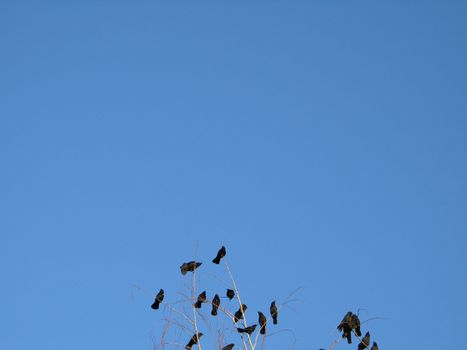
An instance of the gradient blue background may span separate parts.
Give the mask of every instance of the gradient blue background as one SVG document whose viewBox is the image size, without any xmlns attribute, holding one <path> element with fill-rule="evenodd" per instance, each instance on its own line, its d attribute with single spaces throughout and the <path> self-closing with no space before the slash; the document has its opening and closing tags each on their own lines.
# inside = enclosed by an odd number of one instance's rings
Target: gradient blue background
<svg viewBox="0 0 467 350">
<path fill-rule="evenodd" d="M 177 267 L 196 256 L 205 263 L 203 271 L 223 274 L 209 263 L 222 243 L 228 250 L 227 258 L 252 317 L 258 309 L 265 310 L 272 299 L 283 300 L 297 287 L 303 286 L 296 303 L 281 312 L 280 328 L 294 330 L 296 350 L 326 348 L 338 335 L 335 327 L 347 310 L 363 309 L 360 318 L 383 317 L 365 324 L 382 349 L 459 349 L 465 347 L 465 321 L 467 314 L 467 5 L 465 1 L 257 1 L 253 2 L 201 1 L 5 1 L 0 2 L 0 199 L 1 275 L 0 348 L 8 350 L 41 349 L 151 349 L 161 333 L 163 312 L 155 313 L 149 307 L 158 288 L 165 288 L 168 302 L 187 286 Z M 287 349 L 293 341 L 290 332 L 267 338 L 266 349 Z M 336 349 L 357 349 L 341 342 Z M 215 349 L 213 342 L 206 342 L 203 349 Z"/>
</svg>

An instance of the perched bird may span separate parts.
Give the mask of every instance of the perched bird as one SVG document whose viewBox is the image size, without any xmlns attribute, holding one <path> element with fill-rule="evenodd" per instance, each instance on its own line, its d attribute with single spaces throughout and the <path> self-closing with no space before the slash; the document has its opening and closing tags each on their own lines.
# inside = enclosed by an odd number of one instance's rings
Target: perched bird
<svg viewBox="0 0 467 350">
<path fill-rule="evenodd" d="M 337 327 L 337 329 L 342 332 L 345 326 L 350 326 L 352 319 L 353 312 L 348 311 L 340 323 Z"/>
<path fill-rule="evenodd" d="M 247 309 L 247 305 L 243 304 L 242 304 L 238 311 L 235 312 L 234 317 L 234 322 L 239 322 L 237 321 L 243 318 L 243 314 Z"/>
<path fill-rule="evenodd" d="M 258 321 L 261 327 L 260 332 L 260 334 L 266 334 L 266 318 L 264 314 L 262 312 L 258 311 L 259 318 Z"/>
<path fill-rule="evenodd" d="M 273 320 L 273 324 L 277 324 L 278 321 L 277 320 L 278 312 L 277 307 L 275 303 L 275 301 L 274 300 L 271 304 L 270 309 L 270 313 Z"/>
<path fill-rule="evenodd" d="M 204 334 L 200 332 L 199 333 L 195 333 L 186 345 L 185 348 L 186 350 L 190 350 L 193 345 L 198 343 L 198 339 Z"/>
<path fill-rule="evenodd" d="M 232 349 L 234 346 L 234 344 L 232 343 L 230 344 L 229 344 L 223 347 L 221 350 L 232 350 Z"/>
<path fill-rule="evenodd" d="M 354 331 L 355 329 L 355 333 L 359 338 L 362 334 L 361 335 L 360 325 L 360 321 L 357 315 L 353 314 L 352 313 L 351 319 L 350 326 Z"/>
<path fill-rule="evenodd" d="M 367 332 L 361 341 L 358 346 L 358 350 L 362 350 L 368 348 L 370 343 L 370 334 L 371 333 Z"/>
<path fill-rule="evenodd" d="M 371 350 L 378 350 L 378 346 L 376 342 L 373 342 L 373 344 L 371 348 Z"/>
<path fill-rule="evenodd" d="M 214 262 L 212 263 L 219 264 L 221 259 L 226 255 L 226 250 L 224 246 L 222 246 L 219 250 L 216 257 L 211 261 Z"/>
<path fill-rule="evenodd" d="M 257 325 L 255 323 L 254 325 L 244 328 L 237 328 L 238 333 L 248 333 L 246 334 L 251 335 L 254 331 Z"/>
<path fill-rule="evenodd" d="M 212 301 L 212 308 L 211 315 L 216 316 L 217 314 L 218 308 L 220 304 L 220 299 L 218 295 L 216 293 Z"/>
<path fill-rule="evenodd" d="M 152 309 L 157 310 L 159 308 L 159 304 L 163 301 L 164 297 L 164 291 L 165 290 L 161 289 L 160 290 L 157 294 L 154 302 L 151 306 Z"/>
<path fill-rule="evenodd" d="M 343 338 L 347 338 L 348 344 L 351 344 L 352 342 L 351 334 L 353 321 L 353 313 L 349 311 L 344 317 L 341 322 L 337 327 L 339 331 L 343 332 L 342 337 Z"/>
<path fill-rule="evenodd" d="M 198 295 L 197 301 L 194 303 L 194 307 L 197 308 L 201 308 L 202 304 L 202 303 L 206 302 L 206 290 Z"/>
<path fill-rule="evenodd" d="M 199 267 L 202 263 L 200 262 L 191 261 L 187 263 L 183 263 L 180 267 L 180 268 L 182 275 L 184 275 L 188 272 L 192 272 Z"/>
<path fill-rule="evenodd" d="M 226 295 L 231 301 L 232 299 L 235 295 L 235 294 L 234 290 L 228 289 L 227 288 Z"/>
</svg>

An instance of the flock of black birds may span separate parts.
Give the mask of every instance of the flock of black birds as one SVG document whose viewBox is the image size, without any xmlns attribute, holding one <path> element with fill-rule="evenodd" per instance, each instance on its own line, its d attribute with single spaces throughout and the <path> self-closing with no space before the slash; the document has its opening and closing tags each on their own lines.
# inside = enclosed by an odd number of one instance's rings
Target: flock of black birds
<svg viewBox="0 0 467 350">
<path fill-rule="evenodd" d="M 348 344 L 352 344 L 352 331 L 357 337 L 361 337 L 360 321 L 357 315 L 349 311 L 344 317 L 337 328 L 342 333 L 342 337 L 347 339 Z M 181 264 L 180 269 L 183 276 L 188 272 L 193 272 L 203 264 L 201 262 L 192 261 Z M 260 326 L 260 334 L 265 335 L 266 331 L 267 318 L 262 312 L 258 311 L 258 322 Z M 241 304 L 239 309 L 233 314 L 233 321 L 236 323 L 243 318 L 245 312 L 248 308 L 246 304 Z M 218 294 L 215 295 L 211 302 L 212 308 L 211 313 L 212 317 L 217 315 L 221 300 Z M 191 350 L 192 346 L 198 343 L 199 339 L 204 333 L 198 332 L 193 335 L 185 346 L 185 350 Z M 156 296 L 151 308 L 155 310 L 159 309 L 159 305 L 163 302 L 164 296 L 164 290 L 160 289 Z M 366 332 L 365 336 L 363 337 L 358 345 L 358 350 L 368 349 L 370 345 L 370 333 Z M 201 308 L 203 303 L 207 302 L 206 290 L 197 296 L 197 301 L 193 304 L 194 308 Z M 254 324 L 245 328 L 237 327 L 237 332 L 241 334 L 245 333 L 249 336 L 256 330 L 257 324 Z M 278 310 L 274 300 L 270 306 L 270 314 L 274 324 L 277 324 Z M 223 245 L 219 250 L 216 256 L 212 261 L 215 264 L 219 264 L 221 260 L 226 254 L 226 250 Z M 235 291 L 231 289 L 226 289 L 226 297 L 231 301 L 235 296 Z M 228 344 L 220 350 L 232 350 L 235 344 Z M 371 350 L 378 350 L 378 344 L 374 341 Z"/>
<path fill-rule="evenodd" d="M 354 314 L 349 311 L 344 317 L 341 322 L 337 327 L 338 331 L 342 332 L 342 337 L 347 339 L 348 344 L 352 344 L 352 337 L 351 335 L 353 331 L 357 337 L 361 337 L 360 322 L 358 315 Z M 367 332 L 358 345 L 358 350 L 368 349 L 370 344 L 370 334 L 371 333 Z M 370 350 L 378 350 L 378 346 L 376 342 L 374 342 Z"/>
<path fill-rule="evenodd" d="M 180 269 L 182 275 L 186 275 L 189 272 L 193 272 L 203 264 L 201 262 L 192 261 L 181 264 Z M 260 334 L 265 335 L 266 333 L 266 325 L 267 321 L 266 317 L 262 312 L 258 311 L 258 322 L 260 325 Z M 164 290 L 160 289 L 156 296 L 151 308 L 155 310 L 159 309 L 159 305 L 164 301 Z M 221 302 L 219 295 L 216 293 L 211 302 L 212 308 L 211 315 L 216 316 Z M 234 313 L 233 320 L 236 323 L 243 318 L 244 314 L 248 307 L 244 304 L 241 304 L 239 309 Z M 199 339 L 204 333 L 197 332 L 189 340 L 185 347 L 186 350 L 191 350 L 192 346 L 198 343 Z M 274 324 L 278 324 L 278 308 L 273 300 L 270 306 L 270 314 Z M 197 301 L 193 304 L 194 308 L 201 308 L 203 303 L 207 302 L 206 290 L 198 295 Z M 246 333 L 249 337 L 255 331 L 257 324 L 252 325 L 244 328 L 236 327 L 238 333 L 241 334 Z M 222 246 L 217 253 L 216 257 L 211 261 L 215 264 L 220 264 L 221 259 L 226 256 L 226 250 L 224 246 Z M 226 297 L 231 301 L 235 296 L 235 291 L 231 289 L 226 289 Z M 220 350 L 231 350 L 236 345 L 232 344 L 228 344 Z"/>
</svg>

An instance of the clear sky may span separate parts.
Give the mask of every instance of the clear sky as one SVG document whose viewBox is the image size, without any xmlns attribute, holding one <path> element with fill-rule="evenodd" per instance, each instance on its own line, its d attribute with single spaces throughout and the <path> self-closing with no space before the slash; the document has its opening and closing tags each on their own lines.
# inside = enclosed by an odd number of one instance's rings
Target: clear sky
<svg viewBox="0 0 467 350">
<path fill-rule="evenodd" d="M 464 349 L 467 310 L 467 5 L 465 1 L 18 1 L 0 1 L 0 270 L 1 274 L 0 347 L 6 350 L 151 349 L 161 334 L 164 311 L 149 309 L 158 288 L 165 288 L 167 302 L 177 301 L 186 290 L 189 277 L 180 275 L 180 263 L 196 258 L 205 263 L 200 270 L 200 287 L 209 286 L 208 293 L 223 289 L 212 282 L 211 273 L 225 278 L 222 268 L 209 263 L 221 245 L 227 246 L 227 258 L 253 323 L 257 310 L 266 311 L 271 300 L 284 301 L 290 292 L 303 285 L 296 302 L 281 311 L 278 328 L 294 331 L 296 350 L 327 348 L 338 336 L 336 326 L 346 312 L 360 310 L 360 319 L 381 318 L 363 324 L 382 349 Z M 288 349 L 293 343 L 292 331 L 266 338 L 266 349 Z M 227 330 L 227 337 L 237 344 L 239 337 Z M 207 337 L 203 349 L 216 349 Z M 336 349 L 357 349 L 341 342 Z"/>
</svg>

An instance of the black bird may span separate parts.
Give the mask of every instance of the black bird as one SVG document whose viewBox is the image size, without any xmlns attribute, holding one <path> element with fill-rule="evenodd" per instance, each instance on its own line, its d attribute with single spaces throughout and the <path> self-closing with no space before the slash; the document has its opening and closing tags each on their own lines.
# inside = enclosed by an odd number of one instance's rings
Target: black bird
<svg viewBox="0 0 467 350">
<path fill-rule="evenodd" d="M 358 346 L 358 350 L 368 349 L 370 342 L 370 334 L 371 333 L 367 332 L 364 337 L 361 341 Z"/>
<path fill-rule="evenodd" d="M 157 294 L 154 302 L 151 306 L 152 309 L 157 310 L 159 308 L 159 304 L 163 301 L 164 297 L 164 291 L 165 290 L 161 289 L 160 290 Z"/>
<path fill-rule="evenodd" d="M 186 345 L 185 348 L 186 350 L 190 350 L 193 345 L 198 343 L 198 339 L 204 334 L 200 332 L 199 333 L 195 333 Z"/>
<path fill-rule="evenodd" d="M 361 334 L 360 325 L 360 321 L 357 315 L 353 314 L 352 315 L 350 325 L 351 328 L 355 330 L 355 334 L 359 337 L 363 334 Z"/>
<path fill-rule="evenodd" d="M 192 272 L 199 267 L 202 263 L 200 262 L 191 261 L 187 263 L 183 263 L 180 267 L 180 268 L 182 275 L 184 275 L 188 272 Z"/>
<path fill-rule="evenodd" d="M 353 313 L 349 311 L 344 317 L 341 322 L 338 326 L 337 329 L 342 332 L 343 332 L 342 337 L 343 338 L 347 338 L 348 344 L 351 344 L 352 342 L 351 334 L 353 321 Z"/>
<path fill-rule="evenodd" d="M 230 300 L 235 296 L 235 294 L 234 290 L 228 289 L 227 288 L 226 295 Z"/>
<path fill-rule="evenodd" d="M 352 317 L 353 313 L 349 311 L 346 314 L 339 325 L 338 324 L 337 328 L 339 331 L 343 331 L 343 328 L 346 326 L 350 326 L 352 319 Z"/>
<path fill-rule="evenodd" d="M 220 299 L 218 295 L 216 293 L 212 301 L 212 308 L 211 315 L 216 316 L 217 314 L 218 308 L 220 304 Z"/>
<path fill-rule="evenodd" d="M 230 344 L 229 344 L 223 347 L 221 350 L 232 350 L 232 349 L 234 346 L 234 344 L 232 343 Z"/>
<path fill-rule="evenodd" d="M 216 257 L 211 261 L 214 262 L 212 263 L 219 264 L 221 259 L 226 255 L 226 250 L 224 246 L 222 246 L 219 250 Z"/>
<path fill-rule="evenodd" d="M 206 302 L 206 290 L 198 295 L 197 301 L 194 303 L 194 307 L 197 308 L 201 308 L 202 304 L 202 303 Z"/>
<path fill-rule="evenodd" d="M 261 327 L 260 332 L 260 334 L 266 334 L 266 321 L 267 321 L 265 316 L 262 312 L 258 312 L 259 317 L 258 321 Z"/>
<path fill-rule="evenodd" d="M 235 324 L 239 320 L 243 318 L 243 314 L 247 309 L 247 305 L 243 304 L 242 304 L 238 311 L 235 312 L 234 316 L 234 320 Z"/>
<path fill-rule="evenodd" d="M 376 342 L 373 342 L 373 344 L 371 348 L 371 350 L 378 350 L 378 346 Z"/>
<path fill-rule="evenodd" d="M 275 301 L 274 300 L 271 304 L 270 309 L 270 313 L 273 320 L 273 324 L 277 324 L 278 321 L 277 320 L 278 312 L 277 307 L 275 303 Z"/>
<path fill-rule="evenodd" d="M 254 331 L 257 325 L 255 323 L 254 325 L 244 328 L 237 328 L 238 333 L 248 333 L 246 334 L 251 335 Z"/>
</svg>

